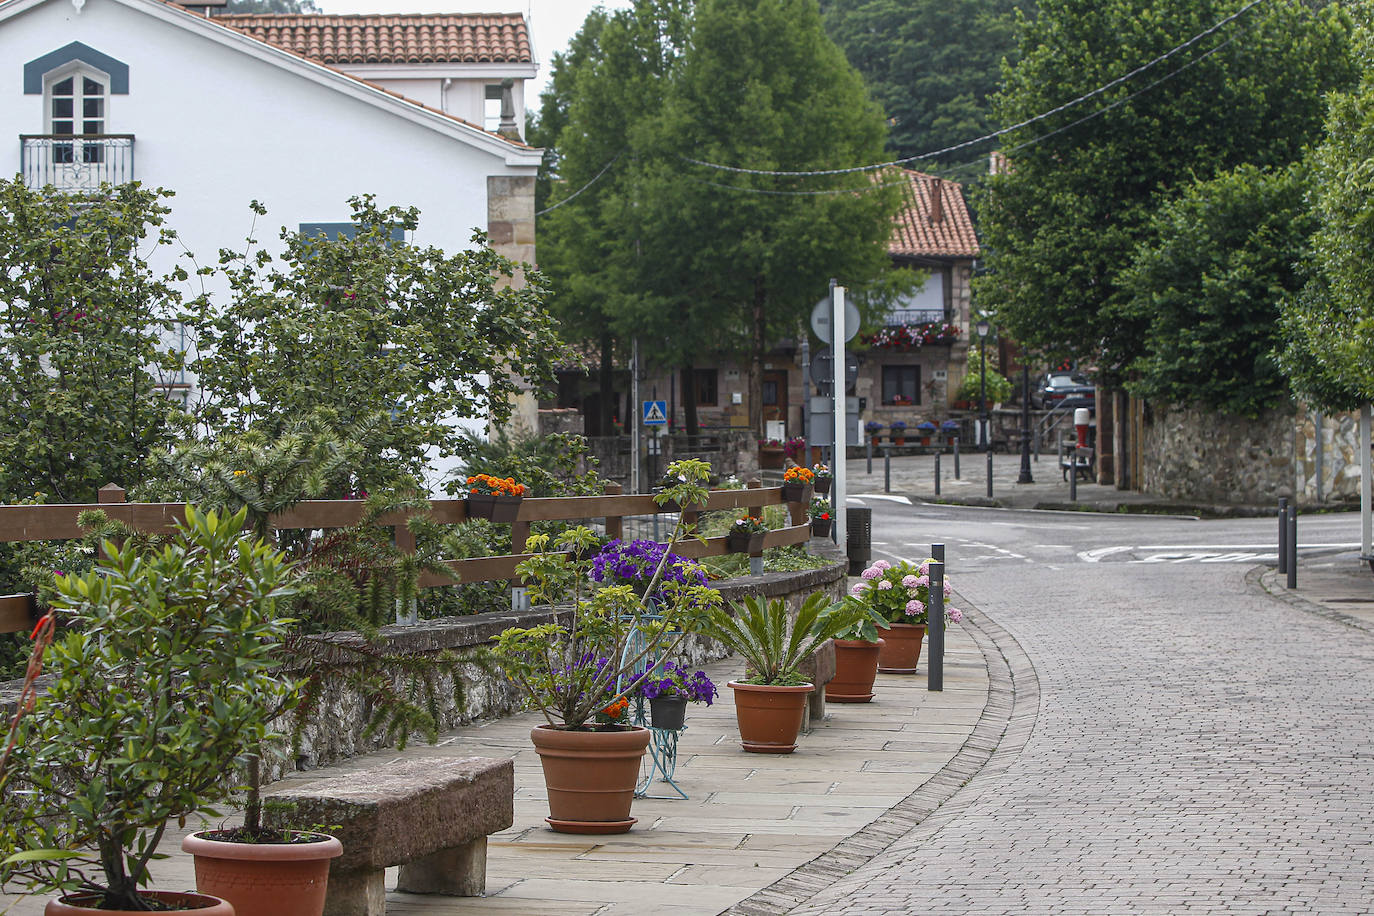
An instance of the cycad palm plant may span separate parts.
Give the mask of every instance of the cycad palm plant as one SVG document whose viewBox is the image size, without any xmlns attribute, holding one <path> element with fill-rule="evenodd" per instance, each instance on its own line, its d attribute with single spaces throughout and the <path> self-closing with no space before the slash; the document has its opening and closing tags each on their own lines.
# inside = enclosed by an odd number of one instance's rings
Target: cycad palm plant
<svg viewBox="0 0 1374 916">
<path fill-rule="evenodd" d="M 861 610 L 838 602 L 830 602 L 826 595 L 817 591 L 804 600 L 794 621 L 790 621 L 785 601 L 779 597 L 769 601 L 757 596 L 751 596 L 709 615 L 702 631 L 745 659 L 748 673 L 742 683 L 757 685 L 793 686 L 807 683 L 798 673 L 799 666 L 825 641 L 848 629 L 865 616 Z"/>
</svg>

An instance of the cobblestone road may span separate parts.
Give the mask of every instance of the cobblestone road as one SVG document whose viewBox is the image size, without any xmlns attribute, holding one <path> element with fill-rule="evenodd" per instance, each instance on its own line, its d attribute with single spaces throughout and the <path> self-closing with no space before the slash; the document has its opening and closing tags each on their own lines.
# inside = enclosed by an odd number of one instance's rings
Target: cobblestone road
<svg viewBox="0 0 1374 916">
<path fill-rule="evenodd" d="M 1056 570 L 1034 565 L 962 579 L 960 591 L 1015 636 L 1032 664 L 1039 687 L 1038 716 L 1017 709 L 1009 732 L 988 766 L 938 811 L 867 864 L 792 911 L 800 916 L 957 913 L 1368 913 L 1374 905 L 1374 636 L 1273 600 L 1246 583 L 1246 567 L 1119 565 Z"/>
</svg>

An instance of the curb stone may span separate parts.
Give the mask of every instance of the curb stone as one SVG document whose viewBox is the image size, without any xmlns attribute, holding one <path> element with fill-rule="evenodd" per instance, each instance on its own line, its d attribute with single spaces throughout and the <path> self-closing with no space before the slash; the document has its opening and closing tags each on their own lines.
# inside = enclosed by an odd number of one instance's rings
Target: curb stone
<svg viewBox="0 0 1374 916">
<path fill-rule="evenodd" d="M 1374 635 L 1374 624 L 1366 620 L 1339 611 L 1305 597 L 1295 591 L 1291 591 L 1277 582 L 1278 574 L 1275 567 L 1255 566 L 1248 571 L 1245 577 L 1245 584 L 1303 611 Z M 1273 578 L 1265 575 L 1271 571 L 1275 572 Z M 1272 585 L 1266 578 L 1272 578 Z"/>
<path fill-rule="evenodd" d="M 1028 656 L 1012 635 L 959 596 L 962 605 L 968 609 L 962 625 L 969 628 L 989 668 L 988 698 L 980 718 L 959 752 L 924 784 L 892 808 L 811 861 L 724 911 L 721 916 L 782 916 L 902 842 L 911 845 L 913 829 L 930 823 L 932 833 L 949 819 L 931 816 L 970 786 L 975 776 L 1003 773 L 1027 743 L 1039 711 L 1039 683 Z"/>
</svg>

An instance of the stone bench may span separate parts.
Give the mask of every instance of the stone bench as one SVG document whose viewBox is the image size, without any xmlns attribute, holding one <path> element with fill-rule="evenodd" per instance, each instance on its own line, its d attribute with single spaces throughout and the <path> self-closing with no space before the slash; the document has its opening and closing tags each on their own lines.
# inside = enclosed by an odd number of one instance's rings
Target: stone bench
<svg viewBox="0 0 1374 916">
<path fill-rule="evenodd" d="M 447 757 L 428 755 L 318 775 L 308 773 L 276 785 L 264 793 L 264 820 L 274 827 L 324 825 L 341 840 L 345 851 L 331 865 L 324 916 L 382 916 L 385 911 L 384 869 L 400 865 L 399 890 L 413 893 L 479 897 L 485 890 L 487 836 L 513 825 L 513 761 L 476 757 Z"/>
</svg>

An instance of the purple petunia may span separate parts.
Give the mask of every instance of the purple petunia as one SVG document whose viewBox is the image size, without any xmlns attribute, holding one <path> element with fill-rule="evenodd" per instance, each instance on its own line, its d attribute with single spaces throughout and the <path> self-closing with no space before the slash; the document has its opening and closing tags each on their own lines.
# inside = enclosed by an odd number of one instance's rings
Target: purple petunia
<svg viewBox="0 0 1374 916">
<path fill-rule="evenodd" d="M 639 585 L 648 583 L 664 556 L 666 547 L 652 540 L 638 539 L 632 541 L 614 540 L 608 543 L 592 561 L 591 578 L 596 582 L 609 585 Z M 663 584 L 676 582 L 687 585 L 707 585 L 706 574 L 695 561 L 670 553 L 661 578 Z"/>
</svg>

